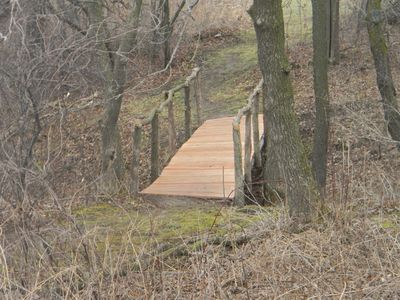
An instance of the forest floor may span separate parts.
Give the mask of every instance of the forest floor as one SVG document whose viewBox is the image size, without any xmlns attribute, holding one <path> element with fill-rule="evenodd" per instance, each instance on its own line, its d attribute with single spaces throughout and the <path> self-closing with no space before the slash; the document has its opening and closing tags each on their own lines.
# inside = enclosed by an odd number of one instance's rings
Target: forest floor
<svg viewBox="0 0 400 300">
<path fill-rule="evenodd" d="M 83 99 L 67 98 L 49 105 L 51 124 L 43 130 L 36 154 L 37 190 L 32 191 L 40 201 L 28 205 L 29 224 L 14 210 L 0 208 L 1 220 L 6 220 L 0 227 L 0 293 L 7 299 L 290 299 L 400 299 L 400 154 L 386 130 L 373 62 L 364 29 L 359 37 L 343 31 L 340 64 L 330 66 L 329 77 L 331 108 L 331 125 L 329 142 L 326 210 L 320 219 L 300 232 L 294 233 L 283 202 L 268 207 L 250 206 L 235 208 L 224 202 L 188 199 L 167 201 L 161 205 L 131 197 L 124 185 L 118 195 L 107 195 L 99 192 L 99 123 L 102 111 L 101 86 L 90 87 Z M 132 143 L 132 128 L 136 119 L 142 117 L 163 100 L 162 91 L 180 83 L 196 65 L 202 66 L 202 83 L 205 118 L 232 116 L 245 104 L 249 95 L 260 79 L 258 68 L 255 36 L 252 32 L 218 29 L 188 41 L 177 53 L 177 59 L 171 70 L 148 78 L 138 85 L 141 70 L 146 70 L 146 58 L 133 62 L 129 79 L 131 84 L 125 94 L 119 123 L 125 159 L 128 166 Z M 300 35 L 298 42 L 289 44 L 288 52 L 294 91 L 294 104 L 307 154 L 311 156 L 315 114 L 314 107 L 312 48 L 310 41 L 310 17 L 305 22 L 303 16 L 301 22 L 288 27 L 288 37 Z M 400 28 L 391 27 L 390 57 L 395 85 L 400 90 Z M 148 183 L 148 166 L 149 146 L 145 141 L 141 163 L 142 187 Z M 176 93 L 177 125 L 183 127 L 182 95 Z M 302 1 L 283 1 L 297 10 Z M 306 11 L 310 10 L 311 1 L 303 1 Z M 168 140 L 161 130 L 162 146 Z M 143 139 L 149 138 L 146 130 Z M 163 164 L 169 159 L 165 154 Z M 61 104 L 68 107 L 61 111 Z"/>
<path fill-rule="evenodd" d="M 301 233 L 295 234 L 289 232 L 290 223 L 280 204 L 273 208 L 250 207 L 238 210 L 219 203 L 199 202 L 159 209 L 133 199 L 121 204 L 118 200 L 76 209 L 75 216 L 97 237 L 99 250 L 109 255 L 111 248 L 117 260 L 129 253 L 135 253 L 139 262 L 144 253 L 151 253 L 156 259 L 146 263 L 138 269 L 133 267 L 117 278 L 115 283 L 126 288 L 119 291 L 121 295 L 140 298 L 187 299 L 207 298 L 218 299 L 250 299 L 279 298 L 284 299 L 327 298 L 381 298 L 392 299 L 400 297 L 400 242 L 398 238 L 400 230 L 400 158 L 395 146 L 388 137 L 383 120 L 383 114 L 375 79 L 375 71 L 367 43 L 361 38 L 359 44 L 354 45 L 352 41 L 343 44 L 340 64 L 330 67 L 330 89 L 332 112 L 332 122 L 330 135 L 327 200 L 329 211 L 320 223 Z M 242 33 L 229 43 L 202 54 L 201 59 L 204 70 L 202 77 L 206 116 L 210 118 L 235 114 L 238 108 L 242 106 L 259 79 L 255 39 L 251 34 Z M 296 44 L 289 51 L 295 95 L 295 107 L 299 118 L 302 137 L 310 155 L 314 120 L 312 66 L 312 49 L 310 43 Z M 136 98 L 124 106 L 122 120 L 129 123 L 129 115 L 137 104 Z M 392 57 L 395 82 L 400 82 L 398 52 L 393 51 Z M 151 107 L 158 96 L 141 96 L 141 100 Z M 250 237 L 243 243 L 234 241 L 243 240 L 243 236 Z M 158 255 L 150 250 L 158 249 Z"/>
<path fill-rule="evenodd" d="M 331 122 L 327 188 L 327 212 L 318 223 L 298 234 L 290 232 L 290 221 L 282 203 L 269 207 L 249 206 L 238 210 L 222 202 L 206 201 L 170 201 L 157 205 L 130 196 L 123 188 L 118 195 L 105 195 L 98 192 L 99 140 L 98 122 L 101 117 L 101 100 L 98 93 L 74 102 L 66 116 L 45 129 L 41 144 L 43 161 L 38 160 L 38 168 L 46 171 L 52 182 L 54 208 L 44 201 L 33 215 L 33 220 L 46 226 L 45 235 L 54 234 L 54 256 L 62 260 L 50 275 L 57 279 L 64 265 L 75 265 L 78 271 L 71 271 L 80 281 L 82 276 L 107 299 L 266 299 L 348 298 L 391 299 L 400 298 L 400 155 L 386 131 L 373 62 L 365 35 L 356 40 L 347 36 L 342 42 L 340 63 L 330 67 Z M 255 34 L 248 31 L 236 32 L 220 30 L 202 37 L 201 45 L 193 59 L 186 60 L 182 57 L 192 57 L 198 38 L 194 37 L 192 45 L 182 48 L 171 73 L 154 76 L 137 88 L 127 89 L 119 122 L 126 161 L 129 165 L 132 128 L 136 118 L 142 117 L 163 100 L 162 91 L 181 82 L 196 64 L 201 66 L 205 118 L 232 116 L 242 107 L 259 80 Z M 288 51 L 295 98 L 295 107 L 306 152 L 311 156 L 314 121 L 314 105 L 311 42 L 291 43 Z M 392 43 L 391 60 L 395 85 L 400 82 L 399 44 Z M 141 165 L 142 187 L 148 183 L 148 167 L 149 145 L 145 142 Z M 176 93 L 177 125 L 183 127 L 182 96 Z M 392 40 L 399 40 L 399 28 L 392 28 Z M 162 143 L 166 143 L 165 127 L 161 131 Z M 59 207 L 66 207 L 66 213 L 58 211 Z M 8 271 L 0 265 L 0 272 Z"/>
</svg>

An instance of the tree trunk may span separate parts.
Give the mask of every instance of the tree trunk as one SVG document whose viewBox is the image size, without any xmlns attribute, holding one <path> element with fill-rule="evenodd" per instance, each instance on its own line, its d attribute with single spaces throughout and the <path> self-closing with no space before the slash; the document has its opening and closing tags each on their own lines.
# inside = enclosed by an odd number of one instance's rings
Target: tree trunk
<svg viewBox="0 0 400 300">
<path fill-rule="evenodd" d="M 396 93 L 392 77 L 387 45 L 384 34 L 384 22 L 385 20 L 383 12 L 381 8 L 381 0 L 369 0 L 367 6 L 367 25 L 370 43 L 371 51 L 373 55 L 377 77 L 377 83 L 382 99 L 385 119 L 386 121 L 388 130 L 393 140 L 400 142 L 400 116 L 399 109 L 396 97 Z"/>
<path fill-rule="evenodd" d="M 270 120 L 267 130 L 267 145 L 271 147 L 270 153 L 277 161 L 287 189 L 287 200 L 289 208 L 289 213 L 297 224 L 311 221 L 312 201 L 316 199 L 316 195 L 312 176 L 301 141 L 293 105 L 293 93 L 289 75 L 290 67 L 285 52 L 284 24 L 281 0 L 254 0 L 253 4 L 248 11 L 254 23 L 258 45 L 258 52 L 259 64 L 267 90 L 264 113 L 266 118 Z"/>
<path fill-rule="evenodd" d="M 25 31 L 26 33 L 25 38 L 25 42 L 30 55 L 31 59 L 35 59 L 35 56 L 39 53 L 44 51 L 44 42 L 41 31 L 41 28 L 39 28 L 40 20 L 40 16 L 44 14 L 44 4 L 42 0 L 40 0 L 35 3 L 29 4 L 32 6 L 28 8 L 29 13 L 26 24 Z"/>
<path fill-rule="evenodd" d="M 283 178 L 280 170 L 278 161 L 274 155 L 274 145 L 270 144 L 269 132 L 269 128 L 273 128 L 272 124 L 273 120 L 268 117 L 266 109 L 268 107 L 267 100 L 267 88 L 264 81 L 263 87 L 262 98 L 264 117 L 263 115 L 264 127 L 264 138 L 262 142 L 262 175 L 264 183 L 263 188 L 264 197 L 267 203 L 271 204 L 280 202 L 284 192 L 283 191 L 284 188 L 282 184 Z"/>
<path fill-rule="evenodd" d="M 328 60 L 326 55 L 328 48 L 328 40 L 326 35 L 327 31 L 326 15 L 328 3 L 324 0 L 312 0 L 313 14 L 313 47 L 314 51 L 313 55 L 314 87 L 316 114 L 316 119 L 313 149 L 313 170 L 316 181 L 322 195 L 324 195 L 325 186 L 326 184 L 327 162 L 328 137 L 329 133 L 329 104 L 328 71 Z"/>
<path fill-rule="evenodd" d="M 154 68 L 158 59 L 159 53 L 159 34 L 160 30 L 159 30 L 161 14 L 159 5 L 162 4 L 162 0 L 151 0 L 150 7 L 152 15 L 152 31 L 151 43 L 150 54 L 151 64 L 152 68 Z"/>
<path fill-rule="evenodd" d="M 106 24 L 104 21 L 102 1 L 98 0 L 88 4 L 88 8 L 92 32 L 88 34 L 96 35 L 96 40 L 101 41 L 96 45 L 99 52 L 99 63 L 105 82 L 105 92 L 106 100 L 105 109 L 101 124 L 101 141 L 102 139 L 101 169 L 104 180 L 103 184 L 106 190 L 113 190 L 118 183 L 123 177 L 125 168 L 122 152 L 120 133 L 118 126 L 118 120 L 124 92 L 126 79 L 127 56 L 136 42 L 136 30 L 139 24 L 142 2 L 142 0 L 137 0 L 133 2 L 134 6 L 130 13 L 127 27 L 130 29 L 124 34 L 119 42 L 119 46 L 117 51 L 118 55 L 114 55 L 105 41 L 107 36 Z"/>
<path fill-rule="evenodd" d="M 165 0 L 163 1 L 162 12 L 162 28 L 161 26 L 162 35 L 164 58 L 164 66 L 165 68 L 168 64 L 171 58 L 170 41 L 171 33 L 170 17 L 170 13 L 169 0 Z"/>
<path fill-rule="evenodd" d="M 362 28 L 364 27 L 366 18 L 366 8 L 368 0 L 360 0 L 359 4 L 357 20 L 356 35 L 356 43 L 358 43 L 361 31 Z"/>
<path fill-rule="evenodd" d="M 393 25 L 394 24 L 398 24 L 400 19 L 400 1 L 398 0 L 390 0 L 392 1 L 387 1 L 385 9 L 385 12 L 386 18 L 389 24 Z"/>
<path fill-rule="evenodd" d="M 325 20 L 328 20 L 328 27 L 327 31 L 329 32 L 328 39 L 329 37 L 328 55 L 329 59 L 332 64 L 337 64 L 339 61 L 340 48 L 339 31 L 339 0 L 329 0 L 329 4 L 324 1 L 325 10 L 327 9 L 329 12 Z"/>
</svg>

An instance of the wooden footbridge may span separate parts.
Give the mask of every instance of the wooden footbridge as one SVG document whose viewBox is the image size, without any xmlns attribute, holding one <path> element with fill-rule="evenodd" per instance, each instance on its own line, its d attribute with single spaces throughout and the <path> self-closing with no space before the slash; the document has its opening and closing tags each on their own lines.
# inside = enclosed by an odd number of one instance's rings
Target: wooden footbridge
<svg viewBox="0 0 400 300">
<path fill-rule="evenodd" d="M 260 165 L 261 159 L 259 143 L 260 137 L 260 132 L 259 128 L 263 128 L 263 120 L 259 112 L 259 98 L 262 82 L 259 83 L 250 97 L 246 106 L 241 109 L 235 117 L 227 117 L 208 120 L 203 123 L 201 110 L 202 104 L 200 77 L 200 69 L 196 67 L 185 82 L 165 93 L 165 100 L 151 112 L 148 118 L 136 124 L 133 135 L 132 184 L 132 193 L 139 194 L 139 179 L 141 175 L 139 171 L 140 153 L 142 138 L 142 130 L 146 125 L 150 125 L 151 157 L 150 185 L 140 191 L 140 195 L 152 196 L 192 197 L 206 199 L 232 199 L 239 205 L 243 204 L 245 186 L 251 188 L 251 172 L 252 164 Z M 174 94 L 180 90 L 184 90 L 185 118 L 185 141 L 177 151 L 177 135 L 174 106 Z M 160 153 L 159 116 L 166 107 L 167 112 L 168 134 L 168 152 L 170 160 L 160 173 Z M 198 127 L 192 135 L 192 101 L 195 105 Z"/>
</svg>

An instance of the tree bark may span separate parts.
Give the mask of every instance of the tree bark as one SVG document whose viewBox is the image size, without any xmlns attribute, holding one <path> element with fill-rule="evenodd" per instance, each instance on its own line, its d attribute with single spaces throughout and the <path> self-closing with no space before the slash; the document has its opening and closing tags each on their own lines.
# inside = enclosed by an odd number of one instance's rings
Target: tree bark
<svg viewBox="0 0 400 300">
<path fill-rule="evenodd" d="M 317 197 L 312 176 L 301 141 L 293 103 L 293 91 L 289 75 L 290 67 L 285 52 L 284 26 L 282 6 L 281 0 L 254 0 L 253 4 L 248 11 L 254 23 L 258 45 L 258 55 L 259 63 L 267 91 L 266 95 L 264 113 L 269 125 L 266 129 L 267 145 L 272 148 L 269 152 L 277 162 L 286 185 L 289 213 L 297 224 L 311 221 L 312 203 Z"/>
<path fill-rule="evenodd" d="M 169 0 L 164 0 L 162 6 L 162 20 L 161 25 L 163 46 L 164 58 L 164 68 L 168 65 L 171 58 L 170 39 L 170 38 L 172 31 L 170 21 L 170 11 Z"/>
<path fill-rule="evenodd" d="M 156 64 L 159 54 L 159 27 L 161 24 L 160 17 L 161 19 L 161 12 L 158 5 L 162 4 L 162 0 L 151 0 L 150 6 L 152 17 L 152 23 L 151 23 L 153 27 L 152 30 L 153 30 L 151 40 L 150 56 L 152 69 L 153 68 L 157 65 Z"/>
<path fill-rule="evenodd" d="M 324 0 L 312 0 L 313 14 L 313 47 L 314 51 L 313 56 L 314 86 L 316 117 L 313 150 L 313 170 L 316 181 L 322 195 L 324 195 L 325 186 L 326 184 L 327 162 L 328 137 L 329 133 L 329 99 L 328 76 L 328 60 L 326 54 L 328 50 L 328 40 L 326 35 L 327 31 L 326 15 L 328 3 Z"/>
<path fill-rule="evenodd" d="M 377 83 L 382 99 L 385 119 L 386 121 L 388 130 L 393 140 L 400 142 L 400 117 L 399 108 L 396 97 L 396 93 L 392 77 L 387 45 L 384 34 L 384 20 L 385 22 L 384 14 L 381 7 L 381 0 L 368 0 L 367 7 L 367 25 L 371 50 L 374 60 L 377 77 Z"/>
<path fill-rule="evenodd" d="M 39 27 L 40 20 L 40 16 L 44 13 L 44 4 L 42 0 L 40 0 L 36 3 L 32 3 L 28 10 L 29 10 L 30 14 L 28 15 L 25 30 L 26 33 L 25 37 L 26 41 L 25 42 L 27 46 L 31 59 L 35 59 L 35 56 L 39 53 L 44 51 L 44 43 L 41 31 Z"/>
<path fill-rule="evenodd" d="M 266 107 L 268 107 L 267 100 L 267 89 L 264 81 L 263 87 L 262 100 L 264 113 L 263 117 L 264 125 L 264 138 L 262 142 L 262 175 L 264 183 L 263 188 L 264 197 L 269 204 L 276 203 L 281 201 L 281 195 L 283 195 L 283 188 L 282 184 L 283 178 L 279 166 L 278 161 L 274 155 L 274 145 L 267 142 L 270 141 L 268 129 L 273 127 L 271 118 L 267 118 Z"/>
<path fill-rule="evenodd" d="M 142 136 L 142 127 L 139 125 L 135 125 L 134 130 L 132 137 L 133 146 L 132 149 L 131 175 L 131 179 L 130 190 L 131 194 L 136 197 L 139 193 L 139 179 L 140 157 L 141 144 Z"/>
<path fill-rule="evenodd" d="M 127 56 L 136 42 L 136 30 L 139 24 L 142 2 L 142 0 L 134 0 L 133 5 L 129 17 L 127 27 L 130 29 L 124 34 L 119 42 L 118 50 L 115 54 L 106 43 L 107 39 L 107 31 L 103 13 L 102 0 L 89 2 L 88 7 L 89 17 L 91 28 L 89 35 L 99 41 L 96 45 L 99 53 L 99 63 L 105 82 L 105 91 L 106 103 L 101 125 L 102 154 L 101 155 L 102 160 L 101 170 L 105 180 L 106 188 L 113 189 L 118 182 L 123 178 L 125 169 L 122 151 L 120 133 L 118 126 L 118 120 L 122 102 L 126 79 Z"/>
<path fill-rule="evenodd" d="M 400 19 L 400 1 L 398 0 L 390 0 L 392 1 L 387 1 L 385 9 L 385 12 L 386 18 L 389 24 L 393 25 L 394 24 L 398 24 Z"/>
<path fill-rule="evenodd" d="M 364 27 L 366 18 L 366 8 L 368 0 L 360 0 L 358 10 L 357 22 L 356 33 L 356 43 L 358 43 L 361 31 L 362 28 Z"/>
<path fill-rule="evenodd" d="M 340 48 L 340 44 L 339 33 L 340 32 L 339 25 L 339 0 L 329 0 L 328 3 L 324 2 L 325 9 L 329 10 L 329 14 L 327 15 L 325 20 L 328 20 L 328 27 L 327 31 L 329 32 L 328 38 L 329 38 L 328 54 L 329 60 L 333 65 L 339 63 Z"/>
</svg>

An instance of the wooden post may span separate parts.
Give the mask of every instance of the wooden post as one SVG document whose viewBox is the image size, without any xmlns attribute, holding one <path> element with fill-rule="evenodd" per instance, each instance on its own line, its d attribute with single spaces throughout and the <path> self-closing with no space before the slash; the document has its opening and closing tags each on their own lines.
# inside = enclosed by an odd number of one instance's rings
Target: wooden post
<svg viewBox="0 0 400 300">
<path fill-rule="evenodd" d="M 185 86 L 184 89 L 184 95 L 185 113 L 185 135 L 187 141 L 190 138 L 191 134 L 191 114 L 190 95 L 190 88 L 189 86 Z"/>
<path fill-rule="evenodd" d="M 260 148 L 259 127 L 259 123 L 258 119 L 259 111 L 259 104 L 260 92 L 256 92 L 252 107 L 252 113 L 253 145 L 253 154 L 255 162 L 255 167 L 260 168 L 261 166 L 261 153 Z"/>
<path fill-rule="evenodd" d="M 196 106 L 197 118 L 197 123 L 199 127 L 201 126 L 202 122 L 202 102 L 200 88 L 200 83 L 199 74 L 197 74 L 197 76 L 194 81 L 194 89 Z"/>
<path fill-rule="evenodd" d="M 249 188 L 250 191 L 251 189 L 251 181 L 252 183 L 251 172 L 252 168 L 251 163 L 251 152 L 252 148 L 251 137 L 251 132 L 252 120 L 251 111 L 249 110 L 245 115 L 245 134 L 244 155 L 244 177 L 245 181 Z"/>
<path fill-rule="evenodd" d="M 235 183 L 235 195 L 233 203 L 236 206 L 244 206 L 244 183 L 243 179 L 242 158 L 242 149 L 240 133 L 240 123 L 235 121 L 233 123 L 233 132 L 234 154 L 234 161 Z"/>
<path fill-rule="evenodd" d="M 142 133 L 142 129 L 141 125 L 135 125 L 132 138 L 133 138 L 133 144 L 132 149 L 133 151 L 132 156 L 131 177 L 132 183 L 131 181 L 130 191 L 132 195 L 136 197 L 138 195 L 139 191 L 139 178 L 140 156 L 141 141 Z"/>
<path fill-rule="evenodd" d="M 158 178 L 159 174 L 159 120 L 159 112 L 156 110 L 151 121 L 151 167 L 150 178 L 151 182 L 155 181 Z"/>
<path fill-rule="evenodd" d="M 171 157 L 175 154 L 176 150 L 176 132 L 174 114 L 174 108 L 173 99 L 171 99 L 171 100 L 168 104 L 168 125 L 169 141 L 169 145 L 170 157 Z"/>
</svg>

